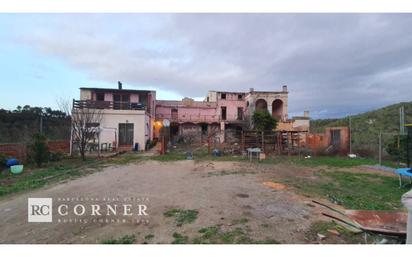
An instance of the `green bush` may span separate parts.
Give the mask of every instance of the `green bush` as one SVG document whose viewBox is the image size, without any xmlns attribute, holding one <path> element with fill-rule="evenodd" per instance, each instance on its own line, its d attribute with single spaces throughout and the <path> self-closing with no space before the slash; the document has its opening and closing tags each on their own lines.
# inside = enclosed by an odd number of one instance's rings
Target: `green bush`
<svg viewBox="0 0 412 257">
<path fill-rule="evenodd" d="M 254 126 L 255 129 L 261 131 L 269 131 L 275 129 L 277 125 L 277 120 L 273 118 L 271 114 L 267 111 L 257 111 L 253 114 L 252 119 Z"/>
<path fill-rule="evenodd" d="M 394 136 L 390 142 L 386 147 L 386 150 L 391 157 L 395 160 L 400 160 L 398 161 L 406 162 L 408 158 L 407 157 L 407 146 L 409 142 L 409 159 L 412 160 L 412 143 L 407 141 L 407 136 Z"/>
<path fill-rule="evenodd" d="M 49 161 L 55 162 L 64 159 L 65 155 L 63 152 L 50 152 L 49 157 Z"/>
<path fill-rule="evenodd" d="M 6 163 L 8 158 L 7 157 L 5 154 L 1 153 L 0 154 L 0 170 L 3 168 L 7 167 Z"/>
<path fill-rule="evenodd" d="M 30 151 L 32 159 L 37 165 L 39 167 L 41 167 L 42 163 L 47 162 L 49 159 L 49 154 L 50 156 L 49 150 L 47 144 L 47 137 L 41 134 L 35 134 L 33 137 L 34 141 L 32 145 L 30 145 Z"/>
<path fill-rule="evenodd" d="M 152 148 L 156 145 L 157 141 L 158 140 L 151 140 L 149 139 L 146 141 L 145 150 L 148 150 Z"/>
</svg>

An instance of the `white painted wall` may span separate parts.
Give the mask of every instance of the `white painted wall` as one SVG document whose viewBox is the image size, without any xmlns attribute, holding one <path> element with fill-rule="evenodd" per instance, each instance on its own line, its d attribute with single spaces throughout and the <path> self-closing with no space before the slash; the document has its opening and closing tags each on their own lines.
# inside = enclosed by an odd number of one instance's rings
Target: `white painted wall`
<svg viewBox="0 0 412 257">
<path fill-rule="evenodd" d="M 146 122 L 149 116 L 145 112 L 144 110 L 104 110 L 103 115 L 102 121 L 100 123 L 100 127 L 104 129 L 100 136 L 100 143 L 113 143 L 114 139 L 114 134 L 116 130 L 117 141 L 115 141 L 119 142 L 118 138 L 119 134 L 118 130 L 119 126 L 119 123 L 134 123 L 133 147 L 135 143 L 139 143 L 139 149 L 144 150 L 147 138 L 146 134 L 150 136 L 151 133 L 150 120 L 148 130 L 147 129 Z"/>
</svg>

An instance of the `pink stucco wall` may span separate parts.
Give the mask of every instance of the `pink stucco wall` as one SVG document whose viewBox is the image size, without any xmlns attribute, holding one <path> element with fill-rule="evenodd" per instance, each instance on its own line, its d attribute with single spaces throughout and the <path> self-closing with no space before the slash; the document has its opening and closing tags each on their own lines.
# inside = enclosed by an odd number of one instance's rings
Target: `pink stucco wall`
<svg viewBox="0 0 412 257">
<path fill-rule="evenodd" d="M 156 117 L 160 119 L 169 119 L 173 121 L 175 117 L 172 117 L 172 109 L 174 108 L 178 110 L 178 114 L 177 119 L 178 122 L 192 122 L 196 123 L 203 122 L 219 122 L 219 115 L 216 111 L 216 108 L 210 108 L 188 107 L 183 107 L 161 106 L 157 106 L 156 111 Z"/>
<path fill-rule="evenodd" d="M 226 93 L 226 99 L 221 99 L 220 95 L 218 95 L 217 105 L 218 105 L 217 111 L 221 114 L 221 107 L 225 106 L 227 114 L 226 113 L 227 119 L 225 119 L 229 121 L 232 120 L 237 120 L 238 118 L 238 109 L 239 107 L 243 108 L 243 111 L 245 114 L 246 110 L 246 101 L 244 95 L 241 100 L 237 99 L 239 94 L 234 94 Z"/>
<path fill-rule="evenodd" d="M 133 103 L 138 103 L 139 101 L 139 95 L 137 94 L 131 94 L 130 97 L 130 102 Z"/>
<path fill-rule="evenodd" d="M 104 100 L 107 101 L 111 101 L 109 102 L 113 101 L 113 94 L 111 93 L 105 93 Z"/>
</svg>

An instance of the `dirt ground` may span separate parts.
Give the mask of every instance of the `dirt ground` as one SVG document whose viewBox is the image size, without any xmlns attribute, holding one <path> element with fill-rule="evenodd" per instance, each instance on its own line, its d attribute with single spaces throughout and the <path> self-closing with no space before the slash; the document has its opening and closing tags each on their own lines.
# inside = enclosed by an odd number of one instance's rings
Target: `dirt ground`
<svg viewBox="0 0 412 257">
<path fill-rule="evenodd" d="M 26 193 L 11 196 L 0 201 L 0 243 L 100 243 L 105 240 L 132 234 L 137 235 L 136 243 L 171 243 L 175 232 L 192 238 L 196 236 L 200 228 L 219 225 L 228 231 L 242 220 L 241 224 L 253 240 L 275 240 L 281 243 L 314 243 L 304 235 L 311 224 L 322 219 L 322 208 L 310 204 L 310 199 L 297 195 L 291 190 L 265 182 L 275 182 L 281 176 L 297 173 L 302 176 L 311 176 L 310 168 L 273 165 L 259 166 L 255 164 L 231 162 L 200 162 L 190 161 L 162 162 L 146 161 L 142 163 L 106 168 L 102 171 L 83 177 Z M 51 223 L 28 223 L 28 197 L 52 197 L 54 202 L 59 198 L 84 197 L 99 198 L 132 197 L 147 198 L 148 224 L 116 223 L 59 223 L 55 220 Z M 173 218 L 165 217 L 164 213 L 172 208 L 198 210 L 198 218 L 192 223 L 177 226 Z M 53 207 L 53 218 L 58 213 Z M 82 218 L 92 218 L 89 213 Z M 150 240 L 143 239 L 150 234 Z"/>
</svg>

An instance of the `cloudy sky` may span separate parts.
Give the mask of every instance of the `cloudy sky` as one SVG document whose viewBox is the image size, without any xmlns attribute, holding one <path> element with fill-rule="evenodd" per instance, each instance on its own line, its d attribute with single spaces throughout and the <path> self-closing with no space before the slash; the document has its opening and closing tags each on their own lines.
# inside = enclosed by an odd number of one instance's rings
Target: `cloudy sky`
<svg viewBox="0 0 412 257">
<path fill-rule="evenodd" d="M 280 90 L 285 83 L 289 88 L 289 109 L 292 114 L 298 114 L 308 109 L 314 118 L 337 117 L 362 112 L 394 103 L 412 100 L 412 14 L 406 14 L 226 14 L 0 14 L 0 108 L 13 109 L 18 105 L 49 106 L 56 107 L 56 98 L 78 98 L 78 88 L 82 86 L 103 87 L 116 87 L 117 80 L 121 80 L 126 88 L 145 89 L 157 89 L 159 99 L 179 99 L 186 96 L 202 99 L 208 90 L 246 91 L 253 87 L 257 90 Z"/>
</svg>

